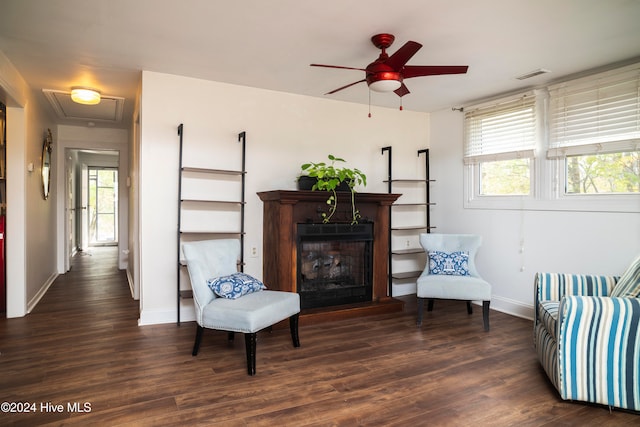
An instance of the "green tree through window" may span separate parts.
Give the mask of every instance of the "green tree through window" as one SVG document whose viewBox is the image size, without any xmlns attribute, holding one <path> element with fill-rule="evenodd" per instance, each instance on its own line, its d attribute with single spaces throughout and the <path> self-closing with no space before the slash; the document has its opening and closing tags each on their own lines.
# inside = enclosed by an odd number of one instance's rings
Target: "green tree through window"
<svg viewBox="0 0 640 427">
<path fill-rule="evenodd" d="M 618 193 L 640 193 L 640 151 L 634 152 L 626 152 L 572 156 L 567 157 L 566 181 L 567 185 L 566 192 L 570 194 L 595 194 Z"/>
<path fill-rule="evenodd" d="M 528 195 L 530 192 L 530 158 L 520 159 L 486 162 L 480 163 L 480 194 L 489 196 L 494 195 Z"/>
</svg>

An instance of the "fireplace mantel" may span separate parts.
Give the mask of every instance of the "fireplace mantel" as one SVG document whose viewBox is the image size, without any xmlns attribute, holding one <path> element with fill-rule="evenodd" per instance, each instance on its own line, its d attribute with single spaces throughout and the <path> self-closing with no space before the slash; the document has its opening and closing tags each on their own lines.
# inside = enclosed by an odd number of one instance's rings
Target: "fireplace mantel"
<svg viewBox="0 0 640 427">
<path fill-rule="evenodd" d="M 269 289 L 296 292 L 297 268 L 297 223 L 322 223 L 321 213 L 326 210 L 327 192 L 319 191 L 274 190 L 256 193 L 264 203 L 263 228 L 263 280 Z M 322 321 L 402 310 L 403 303 L 388 296 L 389 212 L 389 208 L 401 194 L 381 193 L 355 193 L 356 205 L 362 217 L 362 221 L 373 223 L 374 240 L 373 245 L 374 266 L 373 271 L 373 289 L 371 302 L 343 305 L 318 309 L 308 309 L 301 312 L 300 320 L 302 324 L 316 323 Z M 348 222 L 351 209 L 351 193 L 338 193 L 338 210 L 334 216 L 338 221 Z"/>
</svg>

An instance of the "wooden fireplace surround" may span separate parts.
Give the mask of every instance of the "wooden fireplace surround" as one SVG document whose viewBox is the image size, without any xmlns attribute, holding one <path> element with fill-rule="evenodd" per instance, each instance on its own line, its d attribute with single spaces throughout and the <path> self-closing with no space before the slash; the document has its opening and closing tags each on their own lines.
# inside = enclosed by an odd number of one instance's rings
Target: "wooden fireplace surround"
<svg viewBox="0 0 640 427">
<path fill-rule="evenodd" d="M 322 223 L 321 212 L 326 211 L 328 193 L 323 191 L 274 190 L 257 193 L 264 205 L 263 224 L 263 280 L 269 289 L 293 292 L 297 292 L 297 223 Z M 356 205 L 360 212 L 363 221 L 373 222 L 373 278 L 372 301 L 367 302 L 303 310 L 300 315 L 300 324 L 310 324 L 319 322 L 402 310 L 404 302 L 388 297 L 389 224 L 389 208 L 401 194 L 381 193 L 356 193 Z M 347 222 L 351 209 L 350 192 L 338 193 L 338 211 L 333 218 L 338 218 L 336 222 Z"/>
</svg>

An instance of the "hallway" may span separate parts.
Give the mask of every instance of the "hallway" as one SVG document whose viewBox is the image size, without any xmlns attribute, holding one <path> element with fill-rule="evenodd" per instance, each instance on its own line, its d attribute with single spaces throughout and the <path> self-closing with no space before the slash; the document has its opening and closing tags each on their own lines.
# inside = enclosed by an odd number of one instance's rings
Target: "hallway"
<svg viewBox="0 0 640 427">
<path fill-rule="evenodd" d="M 73 257 L 70 270 L 65 274 L 58 277 L 40 302 L 28 317 L 44 315 L 48 313 L 54 313 L 58 316 L 65 317 L 64 311 L 74 311 L 74 317 L 88 316 L 104 320 L 106 324 L 94 325 L 100 328 L 108 326 L 114 327 L 123 326 L 128 321 L 137 322 L 138 314 L 138 302 L 132 299 L 126 276 L 126 272 L 117 268 L 118 246 L 95 246 L 83 252 L 79 252 Z"/>
<path fill-rule="evenodd" d="M 126 272 L 117 269 L 117 247 L 91 247 L 88 251 L 80 252 L 73 258 L 71 271 L 58 277 L 31 313 L 22 318 L 0 319 L 0 401 L 5 402 L 37 402 L 37 414 L 0 414 L 0 425 L 9 419 L 19 425 L 34 425 L 69 417 L 67 402 L 84 402 L 93 396 L 89 391 L 96 387 L 105 388 L 103 383 L 124 341 L 114 342 L 115 335 L 127 330 L 134 334 L 140 331 L 137 325 L 138 313 L 138 302 L 132 299 L 126 277 Z M 65 407 L 62 414 L 43 414 L 39 406 L 41 402 L 63 403 Z"/>
</svg>

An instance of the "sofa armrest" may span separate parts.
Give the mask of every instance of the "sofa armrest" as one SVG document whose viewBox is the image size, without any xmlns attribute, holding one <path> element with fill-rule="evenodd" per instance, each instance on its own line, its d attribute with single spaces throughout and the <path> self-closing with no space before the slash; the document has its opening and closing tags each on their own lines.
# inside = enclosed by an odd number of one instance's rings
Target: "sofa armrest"
<svg viewBox="0 0 640 427">
<path fill-rule="evenodd" d="M 587 401 L 640 411 L 640 325 L 640 299 L 632 298 L 592 297 L 571 295 L 564 297 L 560 304 L 558 316 L 558 362 L 560 393 L 564 399 Z"/>
<path fill-rule="evenodd" d="M 552 273 L 548 273 L 538 272 L 535 277 L 535 300 L 536 306 L 539 301 L 560 301 L 562 297 L 571 295 L 586 296 L 608 296 L 618 280 L 618 276 Z"/>
</svg>

